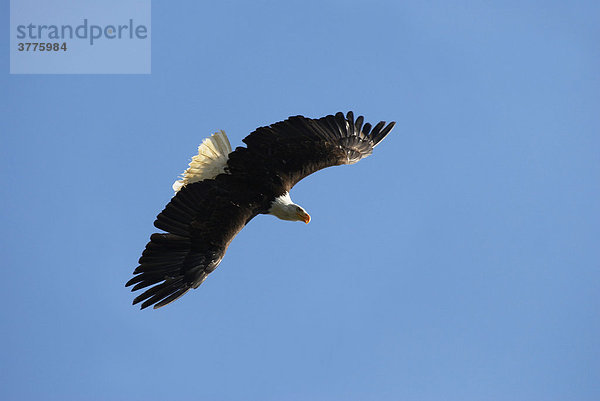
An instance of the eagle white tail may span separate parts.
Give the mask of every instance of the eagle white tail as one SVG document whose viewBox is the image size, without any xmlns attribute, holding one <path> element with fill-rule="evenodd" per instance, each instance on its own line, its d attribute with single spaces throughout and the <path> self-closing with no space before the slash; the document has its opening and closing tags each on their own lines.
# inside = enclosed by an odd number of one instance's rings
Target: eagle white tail
<svg viewBox="0 0 600 401">
<path fill-rule="evenodd" d="M 173 189 L 176 193 L 186 185 L 207 179 L 211 179 L 224 172 L 226 167 L 229 153 L 232 151 L 230 143 L 224 131 L 215 132 L 211 137 L 205 139 L 198 148 L 198 154 L 193 156 L 188 168 L 184 172 L 181 179 L 177 181 L 173 184 Z"/>
</svg>

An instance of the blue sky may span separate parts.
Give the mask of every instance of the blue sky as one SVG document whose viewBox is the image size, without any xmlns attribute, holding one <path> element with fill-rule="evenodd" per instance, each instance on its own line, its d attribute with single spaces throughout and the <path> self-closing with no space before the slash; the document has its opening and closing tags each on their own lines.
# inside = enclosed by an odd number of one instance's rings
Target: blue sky
<svg viewBox="0 0 600 401">
<path fill-rule="evenodd" d="M 0 74 L 2 214 L 1 253 L 3 257 L 0 397 L 4 400 L 167 400 L 596 400 L 600 398 L 600 250 L 600 113 L 599 5 L 594 2 L 265 2 L 185 3 L 152 2 L 152 75 L 8 75 L 8 37 L 0 41 L 5 74 Z M 172 196 L 171 186 L 205 136 L 224 128 L 235 147 L 252 129 L 298 114 L 315 117 L 349 109 L 371 122 L 397 120 L 397 126 L 371 157 L 354 166 L 326 169 L 300 183 L 291 194 L 314 218 L 309 225 L 281 222 L 268 215 L 253 220 L 233 242 L 222 264 L 201 287 L 164 309 L 140 311 L 130 305 L 134 296 L 124 287 L 153 229 L 153 219 Z M 8 1 L 0 7 L 8 21 Z"/>
</svg>

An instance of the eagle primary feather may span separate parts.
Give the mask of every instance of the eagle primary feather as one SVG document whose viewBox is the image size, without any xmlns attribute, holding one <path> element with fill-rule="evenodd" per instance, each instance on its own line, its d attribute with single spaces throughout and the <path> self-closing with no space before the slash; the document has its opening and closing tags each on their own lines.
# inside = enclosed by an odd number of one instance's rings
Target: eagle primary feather
<svg viewBox="0 0 600 401">
<path fill-rule="evenodd" d="M 303 178 L 323 168 L 354 163 L 369 155 L 391 130 L 395 123 L 380 122 L 372 128 L 361 116 L 355 119 L 351 111 L 345 117 L 341 112 L 318 119 L 296 116 L 269 126 L 259 128 L 242 140 L 248 147 L 239 147 L 232 151 L 226 136 L 222 131 L 204 141 L 181 179 L 172 186 L 176 194 L 157 217 L 154 226 L 166 232 L 152 234 L 131 280 L 126 283 L 134 291 L 150 287 L 134 299 L 134 304 L 141 303 L 142 309 L 152 305 L 156 308 L 169 304 L 183 295 L 190 289 L 198 287 L 219 264 L 232 240 L 250 220 L 259 214 L 271 214 L 285 220 L 311 221 L 305 210 L 292 202 L 288 192 Z"/>
</svg>

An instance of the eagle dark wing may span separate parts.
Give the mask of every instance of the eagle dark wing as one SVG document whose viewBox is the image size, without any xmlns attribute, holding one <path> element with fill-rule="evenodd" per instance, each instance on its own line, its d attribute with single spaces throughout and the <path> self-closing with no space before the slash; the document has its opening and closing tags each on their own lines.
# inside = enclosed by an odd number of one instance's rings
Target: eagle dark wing
<svg viewBox="0 0 600 401">
<path fill-rule="evenodd" d="M 267 170 L 281 177 L 285 190 L 289 191 L 298 181 L 319 170 L 328 167 L 345 164 L 352 164 L 371 154 L 374 147 L 393 129 L 395 121 L 386 125 L 384 121 L 379 122 L 372 129 L 369 123 L 364 124 L 362 115 L 355 120 L 352 112 L 348 112 L 345 118 L 341 112 L 335 115 L 331 115 L 318 119 L 312 119 L 301 116 L 291 117 L 284 121 L 257 129 L 242 141 L 247 144 L 248 153 L 260 155 Z M 234 167 L 236 152 L 231 154 L 230 167 Z"/>
<path fill-rule="evenodd" d="M 134 285 L 132 291 L 152 286 L 134 299 L 134 304 L 142 302 L 141 309 L 154 305 L 155 309 L 168 304 L 179 298 L 192 288 L 197 288 L 220 263 L 229 244 L 246 223 L 256 215 L 252 191 L 241 190 L 239 185 L 233 185 L 231 176 L 221 175 L 215 179 L 203 181 L 188 185 L 177 193 L 158 216 L 154 224 L 158 228 L 168 232 L 163 234 L 157 233 L 152 235 L 139 261 L 139 266 L 134 270 L 135 275 L 125 286 Z"/>
</svg>

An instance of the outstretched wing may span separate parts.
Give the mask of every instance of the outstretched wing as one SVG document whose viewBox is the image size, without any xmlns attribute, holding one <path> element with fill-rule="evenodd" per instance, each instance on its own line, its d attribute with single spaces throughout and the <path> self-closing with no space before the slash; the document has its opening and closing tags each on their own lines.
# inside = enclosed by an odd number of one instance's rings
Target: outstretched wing
<svg viewBox="0 0 600 401">
<path fill-rule="evenodd" d="M 231 185 L 231 176 L 221 175 L 213 180 L 206 180 L 188 185 L 182 188 L 158 216 L 154 224 L 158 228 L 168 232 L 163 234 L 156 233 L 152 235 L 139 261 L 139 266 L 134 270 L 135 275 L 125 286 L 134 285 L 132 291 L 152 286 L 134 299 L 134 304 L 142 302 L 141 309 L 154 305 L 155 309 L 168 304 L 179 298 L 192 288 L 197 288 L 220 263 L 228 246 L 235 236 L 255 214 L 251 203 L 248 199 L 248 192 L 242 193 L 235 185 Z"/>
<path fill-rule="evenodd" d="M 371 154 L 374 148 L 394 127 L 395 121 L 386 125 L 384 121 L 379 122 L 372 129 L 369 123 L 363 124 L 364 119 L 361 115 L 355 120 L 352 112 L 348 112 L 346 118 L 340 111 L 335 116 L 331 115 L 318 119 L 312 119 L 301 116 L 291 117 L 287 120 L 257 129 L 242 141 L 247 144 L 248 153 L 259 154 L 264 162 L 268 164 L 268 171 L 277 173 L 282 179 L 285 188 L 288 192 L 297 182 L 309 175 L 321 169 L 332 166 L 355 163 Z M 230 155 L 229 166 L 234 169 L 238 150 Z"/>
</svg>

